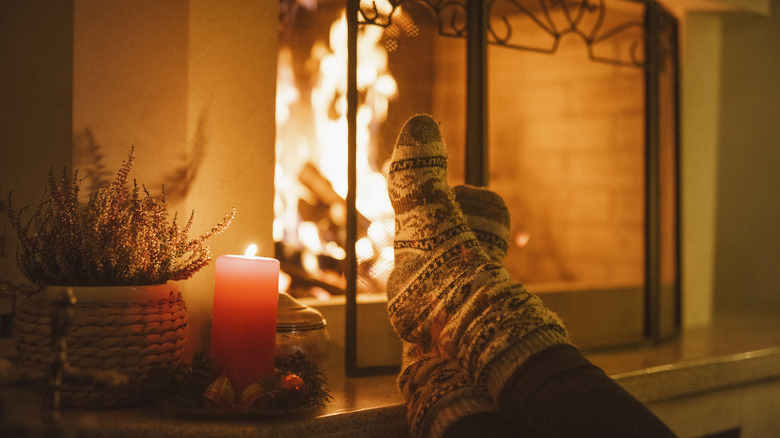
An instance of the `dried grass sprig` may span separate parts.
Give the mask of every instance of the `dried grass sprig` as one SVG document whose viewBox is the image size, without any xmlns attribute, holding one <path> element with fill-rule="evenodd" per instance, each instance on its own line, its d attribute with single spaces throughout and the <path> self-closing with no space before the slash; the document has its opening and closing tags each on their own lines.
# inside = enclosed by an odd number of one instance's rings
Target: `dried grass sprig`
<svg viewBox="0 0 780 438">
<path fill-rule="evenodd" d="M 35 286 L 27 283 L 15 282 L 2 278 L 0 278 L 0 298 L 20 296 L 30 296 L 40 291 L 40 287 Z"/>
<path fill-rule="evenodd" d="M 28 220 L 22 220 L 27 206 L 17 212 L 12 205 L 12 192 L 9 196 L 8 218 L 18 237 L 17 262 L 22 272 L 29 280 L 38 285 L 106 286 L 159 284 L 189 278 L 210 262 L 212 256 L 207 240 L 227 229 L 235 215 L 235 208 L 206 233 L 194 239 L 187 238 L 194 220 L 194 211 L 183 228 L 178 224 L 176 214 L 169 223 L 165 193 L 158 197 L 152 196 L 146 188 L 133 181 L 132 190 L 128 189 L 129 175 L 134 161 L 134 152 L 132 148 L 113 181 L 93 194 L 85 206 L 78 205 L 78 196 L 82 181 L 75 171 L 72 179 L 64 169 L 58 182 L 51 170 L 44 192 L 36 209 Z"/>
</svg>

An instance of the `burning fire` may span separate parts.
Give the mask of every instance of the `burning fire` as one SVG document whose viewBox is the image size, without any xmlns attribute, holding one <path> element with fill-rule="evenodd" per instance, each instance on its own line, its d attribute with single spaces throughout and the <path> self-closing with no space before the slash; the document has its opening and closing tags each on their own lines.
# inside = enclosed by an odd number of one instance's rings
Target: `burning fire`
<svg viewBox="0 0 780 438">
<path fill-rule="evenodd" d="M 323 266 L 344 260 L 347 181 L 347 25 L 345 13 L 331 25 L 328 45 L 321 41 L 313 46 L 307 65 L 318 66 L 310 93 L 310 103 L 303 102 L 305 96 L 296 83 L 292 51 L 286 47 L 280 49 L 278 62 L 276 124 L 277 131 L 276 150 L 277 162 L 275 170 L 274 239 L 283 250 L 300 252 L 296 258 L 303 275 L 314 279 L 314 286 L 333 285 L 333 291 L 343 287 L 344 279 L 339 271 Z M 379 45 L 383 28 L 367 26 L 359 31 L 357 82 L 362 101 L 357 110 L 357 182 L 356 203 L 360 222 L 355 250 L 359 266 L 359 289 L 384 293 L 382 288 L 393 265 L 393 249 L 394 217 L 387 193 L 385 176 L 370 164 L 369 155 L 372 143 L 372 130 L 386 118 L 389 101 L 397 95 L 397 83 L 388 70 L 387 52 Z M 302 209 L 311 210 L 319 210 L 305 218 Z M 282 269 L 296 269 L 283 263 Z M 312 114 L 300 114 L 308 110 Z"/>
</svg>

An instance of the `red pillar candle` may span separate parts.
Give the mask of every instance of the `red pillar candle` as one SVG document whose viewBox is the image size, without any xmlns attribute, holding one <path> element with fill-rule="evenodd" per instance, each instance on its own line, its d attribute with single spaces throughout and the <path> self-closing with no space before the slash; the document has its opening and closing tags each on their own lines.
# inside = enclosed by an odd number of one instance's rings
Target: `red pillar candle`
<svg viewBox="0 0 780 438">
<path fill-rule="evenodd" d="M 238 396 L 251 383 L 273 374 L 278 292 L 279 263 L 276 259 L 252 256 L 223 255 L 217 258 L 215 266 L 215 279 L 211 347 L 211 355 L 217 366 L 231 381 Z"/>
</svg>

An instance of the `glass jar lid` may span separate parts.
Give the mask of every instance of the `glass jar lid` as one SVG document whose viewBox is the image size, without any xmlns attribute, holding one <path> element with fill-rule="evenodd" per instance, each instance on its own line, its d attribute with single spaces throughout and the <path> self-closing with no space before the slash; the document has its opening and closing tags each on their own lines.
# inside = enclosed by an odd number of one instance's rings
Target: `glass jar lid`
<svg viewBox="0 0 780 438">
<path fill-rule="evenodd" d="M 286 332 L 305 331 L 322 329 L 327 325 L 325 320 L 320 312 L 298 301 L 288 294 L 284 292 L 280 292 L 278 296 L 277 325 L 277 332 Z"/>
</svg>

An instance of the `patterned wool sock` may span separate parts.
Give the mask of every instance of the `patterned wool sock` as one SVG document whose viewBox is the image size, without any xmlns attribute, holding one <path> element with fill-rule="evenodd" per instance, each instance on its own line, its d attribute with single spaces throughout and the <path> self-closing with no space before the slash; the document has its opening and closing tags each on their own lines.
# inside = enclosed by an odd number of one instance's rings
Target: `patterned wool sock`
<svg viewBox="0 0 780 438">
<path fill-rule="evenodd" d="M 404 342 L 402 370 L 398 378 L 398 386 L 408 403 L 407 420 L 412 436 L 439 437 L 459 420 L 474 414 L 494 411 L 496 407 L 493 401 L 485 391 L 475 385 L 464 371 L 453 361 L 440 355 L 437 347 Z M 469 226 L 474 232 L 481 245 L 496 263 L 503 264 L 508 245 L 509 235 L 509 212 L 500 196 L 486 189 L 470 186 L 456 186 L 453 190 L 456 202 L 464 213 Z"/>
<path fill-rule="evenodd" d="M 388 176 L 388 191 L 396 215 L 395 268 L 388 281 L 388 309 L 391 322 L 403 340 L 424 345 L 436 345 L 443 356 L 454 359 L 473 381 L 497 399 L 508 378 L 532 355 L 553 346 L 567 343 L 565 330 L 556 316 L 542 305 L 538 298 L 527 293 L 523 286 L 511 280 L 506 270 L 490 260 L 469 227 L 446 182 L 446 155 L 436 122 L 428 116 L 416 116 L 408 121 L 398 138 Z M 443 323 L 440 333 L 432 338 L 431 328 Z"/>
<path fill-rule="evenodd" d="M 466 218 L 469 227 L 490 259 L 498 264 L 503 265 L 506 255 L 510 238 L 510 215 L 505 203 L 501 196 L 494 192 L 484 188 L 466 185 L 459 185 L 452 188 L 456 202 Z"/>
<path fill-rule="evenodd" d="M 455 422 L 475 413 L 497 411 L 496 404 L 486 392 L 474 384 L 469 377 L 455 362 L 441 356 L 435 348 L 426 348 L 418 344 L 404 342 L 402 370 L 398 377 L 398 387 L 407 402 L 407 423 L 412 437 L 441 437 Z"/>
</svg>

